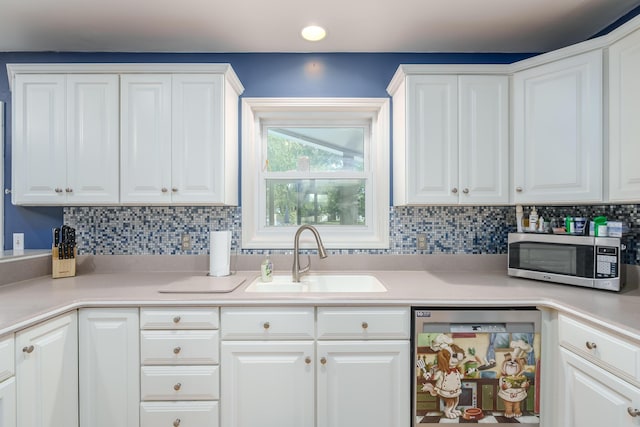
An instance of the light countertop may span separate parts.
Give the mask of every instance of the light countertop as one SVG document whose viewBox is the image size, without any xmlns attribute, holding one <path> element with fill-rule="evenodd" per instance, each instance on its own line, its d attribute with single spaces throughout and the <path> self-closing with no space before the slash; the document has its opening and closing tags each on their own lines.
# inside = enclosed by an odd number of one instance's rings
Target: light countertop
<svg viewBox="0 0 640 427">
<path fill-rule="evenodd" d="M 507 306 L 533 306 L 550 308 L 569 313 L 600 325 L 628 339 L 640 342 L 640 290 L 635 286 L 628 287 L 620 293 L 553 284 L 511 277 L 500 271 L 471 272 L 387 271 L 370 271 L 388 288 L 386 293 L 248 293 L 244 290 L 258 273 L 254 271 L 242 271 L 237 274 L 248 278 L 235 291 L 224 293 L 160 293 L 159 289 L 196 277 L 205 277 L 205 272 L 157 272 L 89 273 L 70 278 L 54 279 L 46 276 L 0 286 L 0 335 L 16 331 L 69 310 L 84 307 L 104 307 L 157 305 L 233 305 L 237 306 L 274 305 L 281 306 L 304 305 L 391 305 L 436 307 Z"/>
</svg>

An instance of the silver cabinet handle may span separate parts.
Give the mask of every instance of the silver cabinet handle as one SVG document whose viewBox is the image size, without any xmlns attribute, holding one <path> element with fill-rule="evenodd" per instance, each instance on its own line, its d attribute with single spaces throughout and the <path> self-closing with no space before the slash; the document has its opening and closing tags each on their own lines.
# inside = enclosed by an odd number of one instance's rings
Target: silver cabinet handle
<svg viewBox="0 0 640 427">
<path fill-rule="evenodd" d="M 320 362 L 322 365 L 326 365 L 327 364 L 327 360 L 326 357 L 321 357 Z"/>
<path fill-rule="evenodd" d="M 366 321 L 363 321 L 361 325 L 362 327 L 362 329 L 367 329 L 369 325 L 368 324 Z"/>
<path fill-rule="evenodd" d="M 268 321 L 263 323 L 263 328 L 266 330 L 270 328 L 270 324 Z"/>
<path fill-rule="evenodd" d="M 310 363 L 311 365 L 311 359 L 308 355 L 305 359 L 305 364 L 309 365 Z"/>
<path fill-rule="evenodd" d="M 637 409 L 634 409 L 630 407 L 629 406 L 627 410 L 628 412 L 628 413 L 631 417 L 635 417 L 640 416 L 640 410 L 636 408 Z"/>
<path fill-rule="evenodd" d="M 173 427 L 178 427 L 180 425 L 181 421 L 178 417 L 173 423 Z"/>
<path fill-rule="evenodd" d="M 455 194 L 459 191 L 458 190 L 455 186 L 454 189 L 453 187 L 451 191 L 454 195 Z"/>
<path fill-rule="evenodd" d="M 516 192 L 523 192 L 523 188 L 521 187 L 516 187 Z"/>
<path fill-rule="evenodd" d="M 167 193 L 168 191 L 169 190 L 165 187 L 164 186 L 161 190 L 162 193 Z"/>
<path fill-rule="evenodd" d="M 63 192 L 62 188 L 60 188 L 58 187 L 53 190 L 57 193 L 61 193 Z"/>
<path fill-rule="evenodd" d="M 172 317 L 174 318 L 172 319 L 175 324 L 179 323 L 181 320 L 181 316 L 174 316 L 176 317 Z"/>
<path fill-rule="evenodd" d="M 181 347 L 177 346 L 179 347 L 175 347 L 173 350 L 173 353 L 177 355 L 178 354 L 180 353 L 181 349 Z"/>
<path fill-rule="evenodd" d="M 469 193 L 469 189 L 468 188 L 464 188 L 463 191 L 464 194 L 468 194 Z"/>
<path fill-rule="evenodd" d="M 176 383 L 173 387 L 173 388 L 175 391 L 179 391 L 181 388 L 181 383 Z"/>
<path fill-rule="evenodd" d="M 65 190 L 66 193 L 72 193 L 73 191 L 73 189 L 69 187 L 68 186 Z"/>
<path fill-rule="evenodd" d="M 23 347 L 22 351 L 25 353 L 29 354 L 33 352 L 34 350 L 34 346 L 32 345 L 28 346 Z"/>
<path fill-rule="evenodd" d="M 595 342 L 588 342 L 588 340 L 585 344 L 586 348 L 590 350 L 597 348 L 597 346 Z"/>
<path fill-rule="evenodd" d="M 178 193 L 178 188 L 176 187 L 172 187 L 172 192 L 176 193 L 177 191 Z"/>
</svg>

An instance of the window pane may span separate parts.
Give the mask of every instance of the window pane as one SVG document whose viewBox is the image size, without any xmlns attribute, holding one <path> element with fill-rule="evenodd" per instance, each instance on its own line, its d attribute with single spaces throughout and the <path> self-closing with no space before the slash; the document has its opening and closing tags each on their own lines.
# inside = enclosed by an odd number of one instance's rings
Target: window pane
<svg viewBox="0 0 640 427">
<path fill-rule="evenodd" d="M 268 168 L 269 172 L 283 172 L 292 171 L 307 172 L 364 171 L 364 149 L 365 127 L 268 127 L 267 132 L 267 148 Z"/>
<path fill-rule="evenodd" d="M 320 179 L 298 180 L 266 180 L 267 211 L 266 226 L 292 226 L 304 224 L 325 225 L 366 225 L 365 210 L 365 180 L 334 180 Z"/>
</svg>

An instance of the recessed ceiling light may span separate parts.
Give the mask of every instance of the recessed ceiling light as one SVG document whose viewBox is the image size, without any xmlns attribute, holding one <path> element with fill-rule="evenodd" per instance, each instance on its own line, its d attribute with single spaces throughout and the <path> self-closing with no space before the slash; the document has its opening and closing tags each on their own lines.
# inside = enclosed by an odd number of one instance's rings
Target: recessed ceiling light
<svg viewBox="0 0 640 427">
<path fill-rule="evenodd" d="M 324 39 L 326 35 L 325 29 L 319 26 L 315 26 L 311 25 L 313 26 L 308 26 L 302 29 L 301 34 L 304 39 L 310 41 L 318 41 Z"/>
</svg>

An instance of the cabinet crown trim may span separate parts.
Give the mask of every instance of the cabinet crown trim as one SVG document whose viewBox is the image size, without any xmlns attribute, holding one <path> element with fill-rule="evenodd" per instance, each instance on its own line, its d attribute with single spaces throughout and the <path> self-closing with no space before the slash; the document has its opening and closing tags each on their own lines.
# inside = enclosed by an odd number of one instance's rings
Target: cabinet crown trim
<svg viewBox="0 0 640 427">
<path fill-rule="evenodd" d="M 244 92 L 244 88 L 231 65 L 227 63 L 93 63 L 89 64 L 67 63 L 58 64 L 50 63 L 42 64 L 7 64 L 7 69 L 11 91 L 13 91 L 13 86 L 16 74 L 125 74 L 142 73 L 146 74 L 165 73 L 173 73 L 194 74 L 198 73 L 223 74 L 229 83 L 239 95 Z"/>
</svg>

